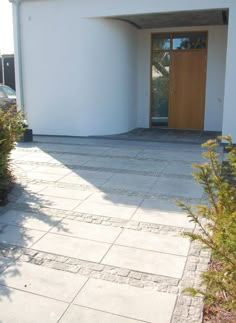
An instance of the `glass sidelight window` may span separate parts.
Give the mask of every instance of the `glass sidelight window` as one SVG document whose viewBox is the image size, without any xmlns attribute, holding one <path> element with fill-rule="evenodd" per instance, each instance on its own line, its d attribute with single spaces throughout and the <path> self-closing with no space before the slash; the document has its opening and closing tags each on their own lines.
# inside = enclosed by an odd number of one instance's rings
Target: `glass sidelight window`
<svg viewBox="0 0 236 323">
<path fill-rule="evenodd" d="M 170 56 L 170 52 L 157 52 L 153 53 L 152 60 L 152 126 L 168 126 L 168 104 L 169 82 Z"/>
</svg>

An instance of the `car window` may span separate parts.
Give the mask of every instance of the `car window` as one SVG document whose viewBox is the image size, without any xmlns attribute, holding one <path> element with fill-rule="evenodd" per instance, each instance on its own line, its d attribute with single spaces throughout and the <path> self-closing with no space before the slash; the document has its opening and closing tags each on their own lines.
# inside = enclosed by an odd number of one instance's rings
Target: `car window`
<svg viewBox="0 0 236 323">
<path fill-rule="evenodd" d="M 0 96 L 1 98 L 5 98 L 6 96 L 6 95 L 1 85 L 0 87 Z"/>
<path fill-rule="evenodd" d="M 15 91 L 9 87 L 4 85 L 2 86 L 0 86 L 0 91 L 4 91 L 5 92 L 9 95 L 13 96 L 16 95 Z"/>
</svg>

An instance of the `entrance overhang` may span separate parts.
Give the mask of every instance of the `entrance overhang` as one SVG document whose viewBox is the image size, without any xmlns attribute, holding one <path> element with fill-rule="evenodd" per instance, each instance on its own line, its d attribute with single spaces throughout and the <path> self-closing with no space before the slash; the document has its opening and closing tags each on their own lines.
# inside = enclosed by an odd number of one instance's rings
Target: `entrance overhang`
<svg viewBox="0 0 236 323">
<path fill-rule="evenodd" d="M 138 29 L 164 28 L 175 27 L 199 26 L 220 25 L 228 25 L 228 9 L 222 9 L 221 9 L 189 11 L 167 12 L 163 13 L 159 13 L 139 14 L 131 15 L 113 16 L 108 18 L 127 22 L 133 25 Z"/>
</svg>

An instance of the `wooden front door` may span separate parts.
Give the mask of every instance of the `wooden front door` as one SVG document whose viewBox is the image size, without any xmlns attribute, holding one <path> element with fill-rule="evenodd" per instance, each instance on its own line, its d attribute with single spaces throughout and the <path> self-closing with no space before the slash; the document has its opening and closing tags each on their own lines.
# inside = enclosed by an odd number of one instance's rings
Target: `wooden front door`
<svg viewBox="0 0 236 323">
<path fill-rule="evenodd" d="M 207 37 L 207 33 L 203 31 L 201 32 L 161 33 L 152 35 L 151 78 L 151 88 L 150 127 L 164 127 L 182 129 L 194 129 L 199 130 L 203 129 L 204 125 L 205 95 L 206 77 Z"/>
<path fill-rule="evenodd" d="M 206 66 L 206 50 L 201 49 L 199 50 L 172 51 L 171 56 L 170 72 L 169 95 L 169 102 L 168 125 L 169 128 L 193 129 L 199 130 L 203 129 L 204 123 L 205 92 Z"/>
</svg>

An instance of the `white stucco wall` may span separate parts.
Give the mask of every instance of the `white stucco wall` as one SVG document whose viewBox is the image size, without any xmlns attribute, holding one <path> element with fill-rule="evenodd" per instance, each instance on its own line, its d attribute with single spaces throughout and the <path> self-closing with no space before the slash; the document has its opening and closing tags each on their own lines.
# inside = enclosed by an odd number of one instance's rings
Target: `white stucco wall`
<svg viewBox="0 0 236 323">
<path fill-rule="evenodd" d="M 234 103 L 235 99 L 234 89 L 236 71 L 235 62 L 236 50 L 234 38 L 236 7 L 235 0 L 184 0 L 180 1 L 172 0 L 119 0 L 22 0 L 20 11 L 21 24 L 23 85 L 26 113 L 34 133 L 45 134 L 74 135 L 98 135 L 124 132 L 137 127 L 149 127 L 150 89 L 150 32 L 155 30 L 138 30 L 125 22 L 102 19 L 107 16 L 130 14 L 222 8 L 229 8 L 230 12 L 229 38 L 227 51 L 226 88 L 224 99 L 225 56 L 227 27 L 217 26 L 189 28 L 175 28 L 170 31 L 202 29 L 209 31 L 209 38 L 205 119 L 204 130 L 221 130 L 223 117 L 223 133 L 231 132 L 236 142 L 236 128 L 232 117 L 235 113 Z"/>
<path fill-rule="evenodd" d="M 138 36 L 138 77 L 137 122 L 137 127 L 149 127 L 150 105 L 150 68 L 151 46 L 151 33 L 158 32 L 167 32 L 190 31 L 203 30 L 208 32 L 208 42 L 206 86 L 205 109 L 204 130 L 211 131 L 221 131 L 222 128 L 224 93 L 225 69 L 227 38 L 227 26 L 204 26 L 202 27 L 168 28 L 160 29 L 148 29 L 139 31 Z"/>
<path fill-rule="evenodd" d="M 117 21 L 100 19 L 80 19 L 77 5 L 72 3 L 68 6 L 60 1 L 56 7 L 54 0 L 42 5 L 38 3 L 23 3 L 21 15 L 22 27 L 22 46 L 25 105 L 26 112 L 29 123 L 36 134 L 76 135 L 100 135 L 125 132 L 136 127 L 136 38 L 137 30 L 132 26 L 126 23 Z"/>
<path fill-rule="evenodd" d="M 235 5 L 235 10 L 230 10 L 229 23 L 228 39 L 227 60 L 226 67 L 225 90 L 224 108 L 223 123 L 223 135 L 231 135 L 234 143 L 236 144 L 236 65 L 235 61 L 236 55 L 236 43 L 235 39 L 236 25 L 236 2 Z"/>
<path fill-rule="evenodd" d="M 223 114 L 224 96 L 225 72 L 226 60 L 227 38 L 227 26 L 213 26 L 208 28 L 208 46 L 207 69 L 206 88 L 205 111 L 204 126 L 204 130 L 211 131 L 222 131 Z"/>
<path fill-rule="evenodd" d="M 228 8 L 234 4 L 235 0 L 182 0 L 180 1 L 174 0 L 120 0 L 77 0 L 55 0 L 60 2 L 64 1 L 68 3 L 71 2 L 79 4 L 80 14 L 83 17 L 100 17 L 122 15 L 159 12 L 169 12 L 191 10 L 199 10 L 219 8 Z M 46 1 L 44 0 L 25 0 L 28 1 Z"/>
</svg>

